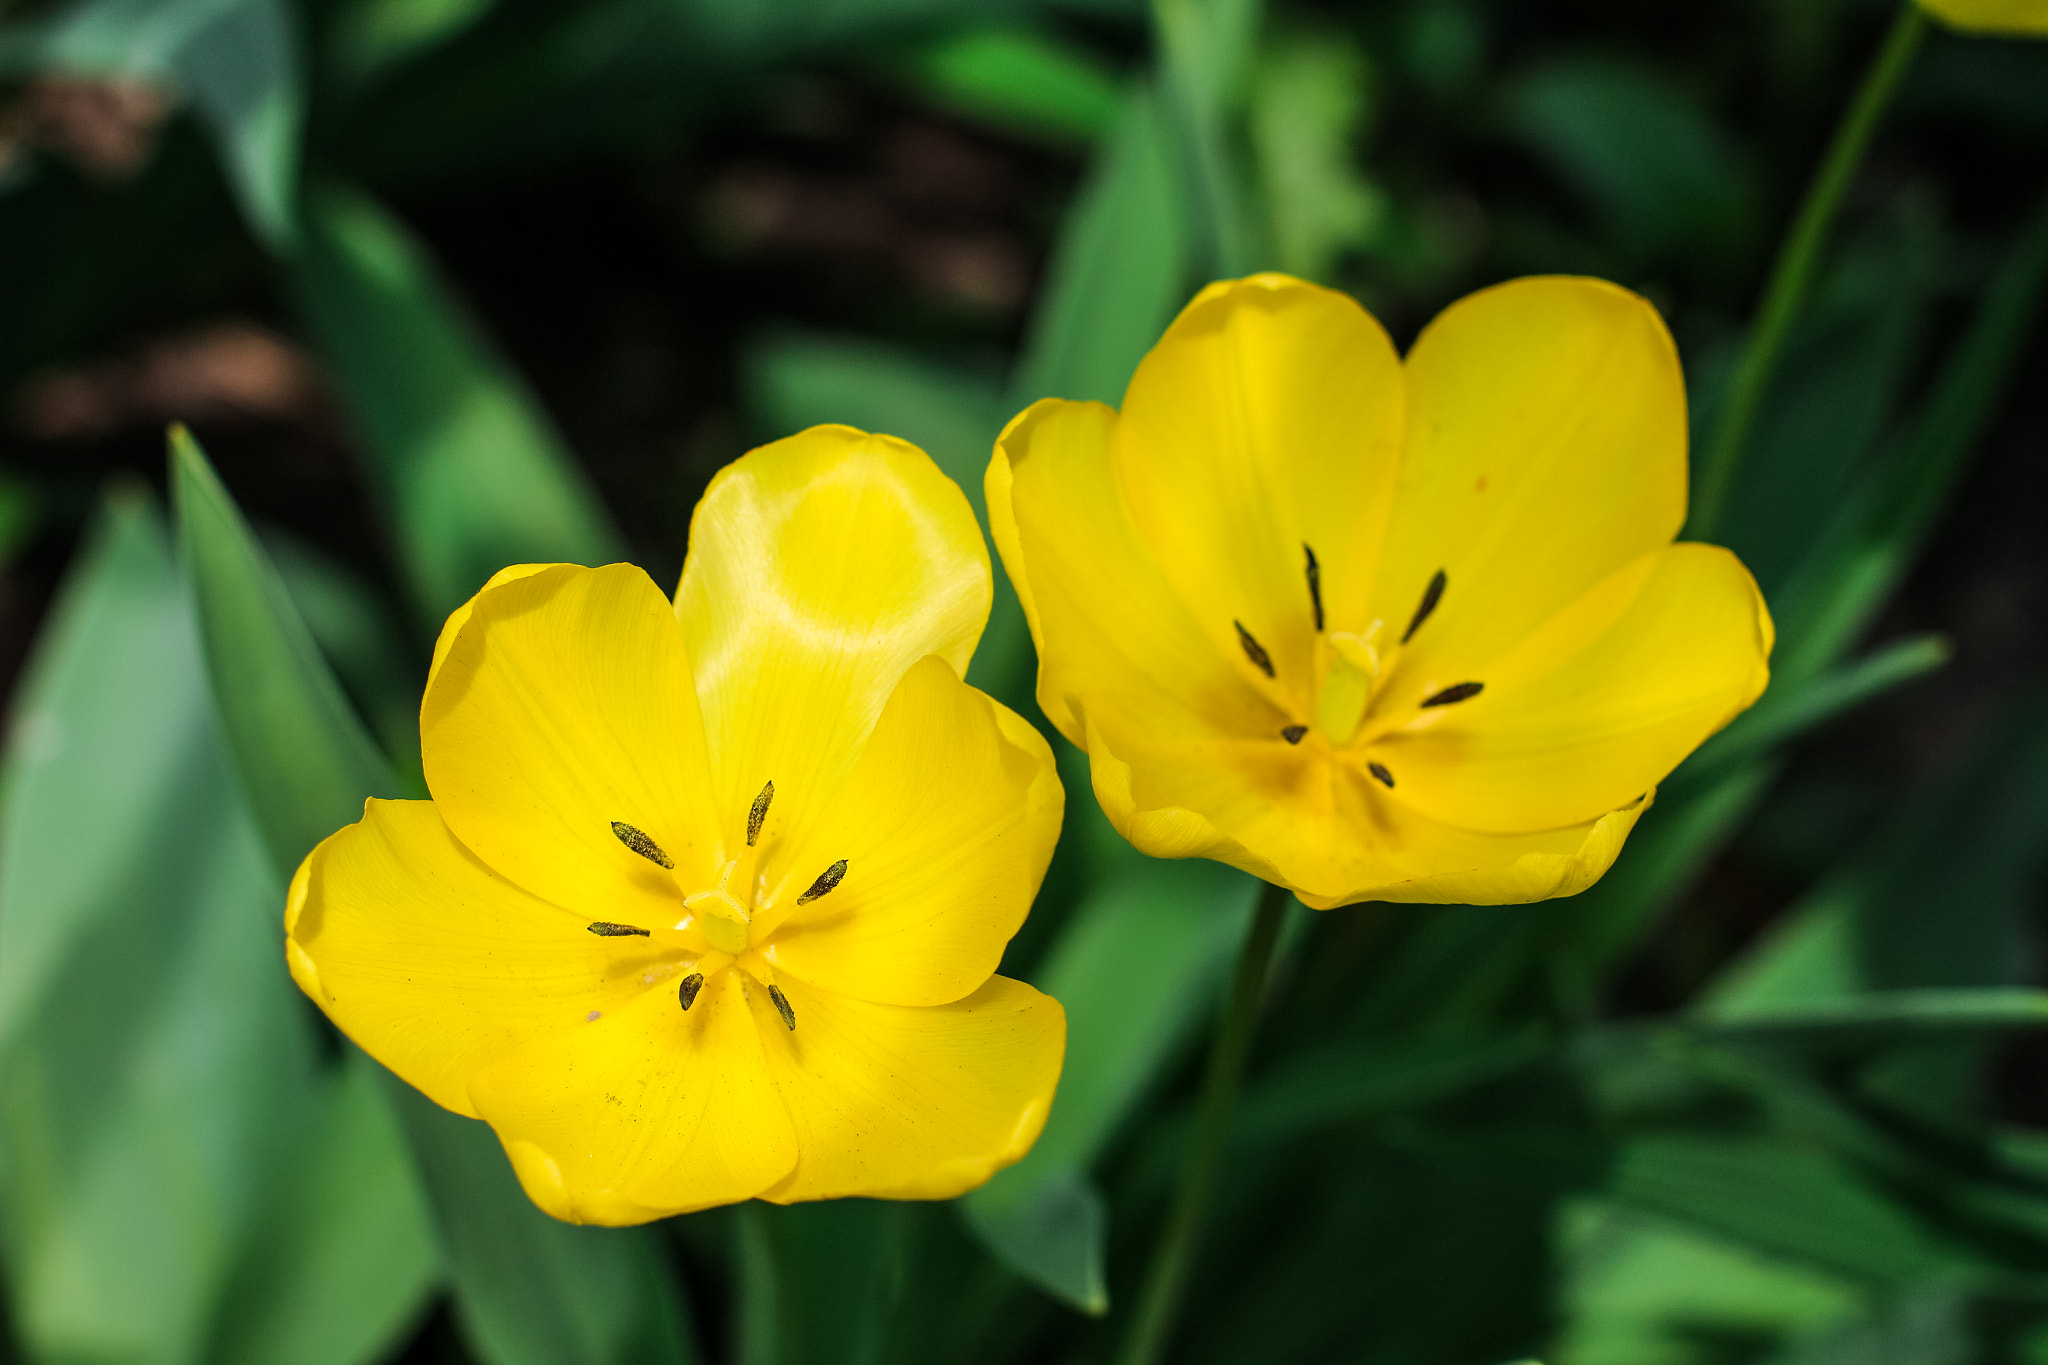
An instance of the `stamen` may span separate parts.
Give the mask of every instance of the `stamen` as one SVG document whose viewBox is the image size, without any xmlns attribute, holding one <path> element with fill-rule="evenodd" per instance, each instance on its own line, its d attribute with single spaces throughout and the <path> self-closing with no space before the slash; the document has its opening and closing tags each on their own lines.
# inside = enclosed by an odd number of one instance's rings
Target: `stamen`
<svg viewBox="0 0 2048 1365">
<path fill-rule="evenodd" d="M 1270 678 L 1276 677 L 1274 665 L 1268 653 L 1240 622 L 1233 620 L 1240 644 L 1249 660 Z"/>
<path fill-rule="evenodd" d="M 1416 611 L 1399 643 L 1405 644 L 1436 608 L 1447 585 L 1445 570 L 1439 569 L 1430 580 Z"/>
<path fill-rule="evenodd" d="M 793 1032 L 796 1026 L 793 1010 L 787 998 L 777 985 L 769 985 L 768 994 L 777 1011 L 788 1029 Z"/>
<path fill-rule="evenodd" d="M 674 861 L 648 835 L 631 825 L 621 821 L 611 821 L 611 828 L 617 838 L 630 850 L 665 869 L 674 870 Z"/>
<path fill-rule="evenodd" d="M 1390 790 L 1395 787 L 1395 779 L 1389 770 L 1383 765 L 1375 761 L 1368 763 L 1368 772 Z"/>
<path fill-rule="evenodd" d="M 588 927 L 588 932 L 603 937 L 635 936 L 650 937 L 650 930 L 619 923 L 599 921 L 591 923 Z"/>
<path fill-rule="evenodd" d="M 816 900 L 829 893 L 839 885 L 847 870 L 848 860 L 841 859 L 831 865 L 815 879 L 807 891 L 799 896 L 795 904 L 801 906 Z"/>
<path fill-rule="evenodd" d="M 748 847 L 754 847 L 774 795 L 774 787 L 771 779 L 756 797 L 752 805 L 748 819 L 746 842 Z"/>
<path fill-rule="evenodd" d="M 1447 705 L 1464 701 L 1480 694 L 1484 687 L 1484 682 L 1468 681 L 1445 688 L 1422 701 L 1420 705 L 1425 708 Z"/>
<path fill-rule="evenodd" d="M 703 987 L 705 978 L 702 974 L 693 972 L 683 978 L 679 986 L 678 997 L 681 1008 L 685 1013 L 691 1008 Z"/>
<path fill-rule="evenodd" d="M 1297 724 L 1285 727 L 1281 731 L 1282 737 L 1291 745 L 1298 745 L 1305 736 L 1309 727 Z"/>
<path fill-rule="evenodd" d="M 1302 547 L 1306 558 L 1305 570 L 1312 603 L 1315 629 L 1319 632 L 1324 629 L 1325 621 L 1324 611 L 1320 591 L 1320 573 L 1319 564 L 1312 548 L 1304 542 Z"/>
</svg>

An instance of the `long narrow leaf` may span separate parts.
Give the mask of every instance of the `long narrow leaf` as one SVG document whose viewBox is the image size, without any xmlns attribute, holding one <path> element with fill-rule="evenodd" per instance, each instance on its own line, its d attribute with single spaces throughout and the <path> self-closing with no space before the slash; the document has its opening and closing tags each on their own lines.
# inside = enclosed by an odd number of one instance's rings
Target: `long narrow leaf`
<svg viewBox="0 0 2048 1365">
<path fill-rule="evenodd" d="M 333 367 L 374 463 L 415 603 L 432 627 L 505 565 L 521 562 L 604 563 L 618 558 L 620 539 L 535 401 L 450 295 L 422 248 L 385 209 L 361 193 L 328 185 L 307 196 L 305 246 L 287 265 L 295 293 Z"/>
<path fill-rule="evenodd" d="M 527 1200 L 486 1125 L 442 1110 L 393 1079 L 390 1086 L 430 1202 L 466 1332 L 488 1365 L 619 1365 L 688 1360 L 676 1301 L 651 1232 L 577 1229 L 548 1218 Z M 189 437 L 178 442 L 174 472 L 187 539 L 188 564 L 207 624 L 208 661 L 220 707 L 248 736 L 235 750 L 249 789 L 298 806 L 271 817 L 281 830 L 316 829 L 338 809 L 357 816 L 373 781 L 391 781 L 360 756 L 375 750 L 314 648 L 276 573 Z M 309 766 L 296 776 L 279 771 L 299 764 L 303 751 Z"/>
</svg>

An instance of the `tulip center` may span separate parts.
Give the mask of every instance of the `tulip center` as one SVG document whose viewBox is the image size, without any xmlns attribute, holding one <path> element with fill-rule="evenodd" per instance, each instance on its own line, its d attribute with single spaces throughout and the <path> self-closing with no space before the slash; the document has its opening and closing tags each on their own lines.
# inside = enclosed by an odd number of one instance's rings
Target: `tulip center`
<svg viewBox="0 0 2048 1365">
<path fill-rule="evenodd" d="M 1329 630 L 1322 590 L 1322 567 L 1312 547 L 1303 544 L 1304 574 L 1316 642 L 1308 687 L 1295 692 L 1271 654 L 1239 618 L 1231 621 L 1246 661 L 1266 679 L 1289 689 L 1296 716 L 1305 692 L 1314 730 L 1333 750 L 1348 750 L 1354 762 L 1360 760 L 1371 778 L 1390 790 L 1398 784 L 1393 771 L 1376 757 L 1368 758 L 1378 740 L 1398 730 L 1411 730 L 1441 719 L 1441 709 L 1478 697 L 1486 688 L 1477 680 L 1432 685 L 1429 694 L 1411 706 L 1375 709 L 1376 694 L 1394 673 L 1399 655 L 1435 613 L 1448 587 L 1448 574 L 1441 568 L 1433 574 L 1398 639 L 1386 639 L 1387 622 L 1376 618 L 1362 631 Z M 1280 727 L 1279 738 L 1291 746 L 1300 746 L 1312 730 L 1310 724 L 1292 723 Z"/>
<path fill-rule="evenodd" d="M 731 885 L 742 860 L 733 858 L 723 865 L 717 886 L 685 896 L 683 902 L 685 908 L 694 911 L 699 919 L 706 941 L 714 950 L 737 956 L 748 948 L 752 909 L 732 893 Z"/>
<path fill-rule="evenodd" d="M 769 942 L 782 918 L 775 913 L 778 878 L 762 875 L 761 860 L 773 837 L 763 844 L 763 833 L 775 791 L 772 780 L 755 799 L 747 816 L 744 848 L 719 866 L 716 884 L 680 896 L 684 915 L 672 926 L 674 933 L 699 935 L 704 949 L 688 953 L 673 969 L 683 973 L 676 994 L 682 1011 L 690 1011 L 709 978 L 733 966 L 763 989 L 787 1029 L 796 1028 L 793 1005 L 775 982 L 774 949 Z M 623 821 L 612 821 L 612 831 L 627 849 L 673 874 L 676 863 L 648 834 Z M 847 874 L 849 859 L 840 859 L 826 867 L 791 904 L 800 908 L 836 890 Z M 602 920 L 588 925 L 589 932 L 604 937 L 651 937 L 650 929 Z M 760 927 L 763 945 L 755 946 L 757 916 L 769 916 Z M 769 898 L 757 904 L 756 897 L 764 894 Z"/>
<path fill-rule="evenodd" d="M 1364 632 L 1332 632 L 1322 638 L 1320 680 L 1315 699 L 1315 728 L 1333 745 L 1341 746 L 1350 742 L 1366 712 L 1383 663 L 1375 643 L 1384 623 L 1375 619 Z"/>
</svg>

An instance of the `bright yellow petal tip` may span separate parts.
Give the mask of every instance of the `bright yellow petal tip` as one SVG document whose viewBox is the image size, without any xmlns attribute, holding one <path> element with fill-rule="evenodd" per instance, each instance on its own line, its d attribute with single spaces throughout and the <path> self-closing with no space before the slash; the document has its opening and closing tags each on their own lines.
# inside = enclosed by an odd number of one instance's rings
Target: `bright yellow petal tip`
<svg viewBox="0 0 2048 1365">
<path fill-rule="evenodd" d="M 844 428 L 820 428 L 749 454 L 719 476 L 699 510 L 676 603 L 632 566 L 519 565 L 503 571 L 451 617 L 438 642 L 422 711 L 422 745 L 432 802 L 368 802 L 363 820 L 326 839 L 299 868 L 286 901 L 287 960 L 299 987 L 367 1051 L 448 1109 L 490 1122 L 528 1196 L 557 1219 L 617 1226 L 749 1198 L 950 1198 L 1024 1155 L 1043 1123 L 1064 1057 L 1064 1018 L 1058 1003 L 992 973 L 1035 896 L 1059 830 L 1063 799 L 1049 749 L 1031 726 L 961 680 L 989 607 L 990 567 L 966 497 L 914 446 Z"/>
<path fill-rule="evenodd" d="M 1148 854 L 1226 860 L 1324 907 L 1371 899 L 1509 903 L 1576 893 L 1604 874 L 1655 786 L 1694 748 L 1756 699 L 1769 678 L 1770 618 L 1750 574 L 1725 550 L 1672 543 L 1686 513 L 1685 396 L 1676 349 L 1654 308 L 1604 281 L 1558 277 L 1519 280 L 1468 296 L 1432 322 L 1403 361 L 1377 323 L 1347 296 L 1272 274 L 1209 285 L 1138 368 L 1121 409 L 1045 399 L 1016 417 L 999 440 L 985 482 L 993 531 L 1040 650 L 1040 706 L 1090 757 L 1094 792 L 1117 829 Z"/>
<path fill-rule="evenodd" d="M 2048 0 L 1917 0 L 1922 9 L 1949 26 L 1963 31 L 1987 35 L 2048 36 Z"/>
</svg>

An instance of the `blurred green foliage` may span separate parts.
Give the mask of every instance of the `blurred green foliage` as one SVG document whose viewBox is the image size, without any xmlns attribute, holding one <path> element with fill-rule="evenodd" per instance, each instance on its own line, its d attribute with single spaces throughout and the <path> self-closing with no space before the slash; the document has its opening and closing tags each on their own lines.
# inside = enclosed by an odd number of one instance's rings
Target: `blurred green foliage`
<svg viewBox="0 0 2048 1365">
<path fill-rule="evenodd" d="M 1210 275 L 1281 268 L 1354 291 L 1403 342 L 1458 293 L 1519 272 L 1598 272 L 1652 296 L 1681 341 L 1699 438 L 1713 431 L 1766 262 L 1888 12 L 1864 0 L 1531 9 L 1497 0 L 597 0 L 20 0 L 0 10 L 0 367 L 14 412 L 0 442 L 0 637 L 19 661 L 0 797 L 0 1358 L 42 1362 L 968 1362 L 1101 1359 L 1114 1343 L 1189 1133 L 1195 1070 L 1254 887 L 1219 866 L 1149 863 L 1110 831 L 1062 740 L 1069 820 L 1044 893 L 1004 965 L 1067 1003 L 1071 1046 L 1060 1098 L 1037 1150 L 954 1208 L 864 1202 L 719 1210 L 631 1232 L 564 1227 L 526 1202 L 488 1129 L 435 1108 L 330 1032 L 284 975 L 279 918 L 291 868 L 367 796 L 421 793 L 413 712 L 439 620 L 507 562 L 631 558 L 672 576 L 702 482 L 752 442 L 829 420 L 919 442 L 982 506 L 981 471 L 1004 420 L 1041 395 L 1117 401 L 1137 358 Z M 1717 532 L 1759 575 L 1780 627 L 1772 691 L 1667 782 L 1611 875 L 1580 898 L 1531 907 L 1358 907 L 1291 918 L 1175 1360 L 1592 1365 L 2048 1362 L 2048 1143 L 2040 1098 L 2048 759 L 2044 601 L 2040 297 L 2048 264 L 2048 45 L 1933 37 L 1887 118 L 1760 407 Z M 1001 576 L 972 680 L 1036 720 L 1029 635 Z"/>
</svg>

